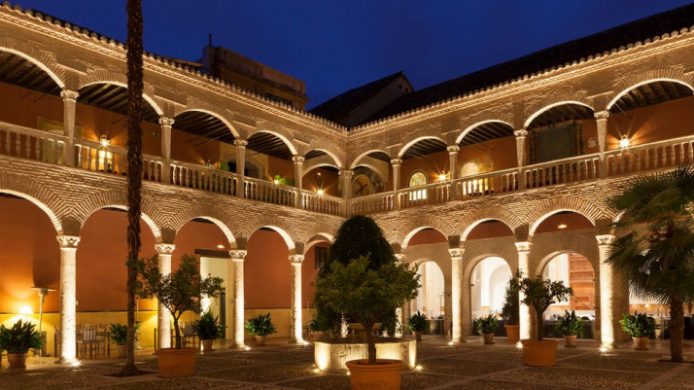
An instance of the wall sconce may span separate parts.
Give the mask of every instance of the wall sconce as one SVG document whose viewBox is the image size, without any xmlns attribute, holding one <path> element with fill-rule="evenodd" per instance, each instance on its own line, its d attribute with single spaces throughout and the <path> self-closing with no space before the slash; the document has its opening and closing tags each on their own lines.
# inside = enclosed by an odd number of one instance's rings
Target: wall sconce
<svg viewBox="0 0 694 390">
<path fill-rule="evenodd" d="M 557 229 L 562 230 L 566 229 L 568 227 L 566 223 L 560 223 L 557 227 Z"/>
<path fill-rule="evenodd" d="M 279 185 L 280 184 L 280 180 L 276 178 L 273 180 L 273 182 L 275 185 Z"/>
<path fill-rule="evenodd" d="M 107 137 L 106 135 L 101 135 L 99 142 L 100 146 L 105 149 L 109 147 L 110 145 L 110 141 Z"/>
<path fill-rule="evenodd" d="M 625 149 L 629 147 L 630 145 L 630 139 L 625 134 L 619 141 L 619 148 L 621 149 Z"/>
<path fill-rule="evenodd" d="M 438 176 L 437 180 L 440 182 L 444 182 L 448 180 L 448 175 L 444 173 L 439 173 Z"/>
<path fill-rule="evenodd" d="M 28 305 L 22 305 L 19 310 L 19 314 L 25 316 L 33 315 L 33 311 L 32 308 Z"/>
<path fill-rule="evenodd" d="M 321 188 L 320 188 L 316 190 L 316 194 L 321 197 L 324 195 L 324 190 Z"/>
</svg>

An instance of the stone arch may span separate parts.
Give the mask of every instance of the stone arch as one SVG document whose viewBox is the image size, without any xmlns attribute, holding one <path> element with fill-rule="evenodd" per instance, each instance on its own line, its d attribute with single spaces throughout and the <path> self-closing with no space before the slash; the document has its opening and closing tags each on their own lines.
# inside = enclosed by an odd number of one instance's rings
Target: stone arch
<svg viewBox="0 0 694 390">
<path fill-rule="evenodd" d="M 562 100 L 552 103 L 548 104 L 536 110 L 525 120 L 524 124 L 524 128 L 528 128 L 537 117 L 542 114 L 553 108 L 564 105 L 580 105 L 595 111 L 595 108 L 588 102 L 584 100 L 579 100 L 570 99 L 566 100 Z"/>
<path fill-rule="evenodd" d="M 204 215 L 199 215 L 191 218 L 179 226 L 176 230 L 176 236 L 185 225 L 185 224 L 195 219 L 200 219 L 205 220 L 212 223 L 218 227 L 222 232 L 226 238 L 229 244 L 229 249 L 237 249 L 237 243 L 236 238 L 229 228 L 224 222 L 219 219 L 210 216 Z"/>
<path fill-rule="evenodd" d="M 304 154 L 305 157 L 310 151 L 319 151 L 324 153 L 334 162 L 334 166 L 338 169 L 342 169 L 344 165 L 337 155 L 333 152 L 325 148 L 309 148 Z"/>
<path fill-rule="evenodd" d="M 290 141 L 288 137 L 276 131 L 268 130 L 262 129 L 264 130 L 257 130 L 248 135 L 248 140 L 252 137 L 257 134 L 262 133 L 270 134 L 278 138 L 287 146 L 293 156 L 299 154 L 297 149 L 295 145 Z"/>
<path fill-rule="evenodd" d="M 47 205 L 43 202 L 36 198 L 26 193 L 7 189 L 0 187 L 0 194 L 12 195 L 30 202 L 36 206 L 44 212 L 51 222 L 55 230 L 57 235 L 63 235 L 63 228 L 61 220 L 55 212 Z"/>
<path fill-rule="evenodd" d="M 482 125 L 492 123 L 499 123 L 507 126 L 514 130 L 513 124 L 508 121 L 504 120 L 496 119 L 487 119 L 485 120 L 478 121 L 468 126 L 457 136 L 455 141 L 455 145 L 458 145 L 464 138 L 468 134 L 476 128 Z"/>
<path fill-rule="evenodd" d="M 77 234 L 80 227 L 72 223 L 66 225 L 63 221 L 75 217 L 73 208 L 63 202 L 63 200 L 47 186 L 37 184 L 30 178 L 26 176 L 9 173 L 4 173 L 0 178 L 0 193 L 3 193 L 23 198 L 30 201 L 46 213 L 50 219 L 58 234 Z"/>
<path fill-rule="evenodd" d="M 276 225 L 262 225 L 253 230 L 254 232 L 263 228 L 272 230 L 279 234 L 279 235 L 283 240 L 289 251 L 289 255 L 296 254 L 297 249 L 304 249 L 302 248 L 297 248 L 296 243 L 288 232 L 283 228 Z M 248 235 L 249 239 L 253 233 Z"/>
<path fill-rule="evenodd" d="M 518 216 L 506 209 L 498 206 L 496 207 L 490 207 L 483 209 L 476 209 L 470 214 L 465 216 L 460 225 L 464 227 L 461 230 L 461 241 L 465 241 L 472 230 L 481 223 L 490 220 L 496 220 L 504 224 L 514 233 L 524 222 Z"/>
<path fill-rule="evenodd" d="M 150 216 L 144 212 L 141 213 L 141 218 L 146 224 L 150 229 L 155 239 L 155 243 L 162 243 L 162 233 L 160 228 Z M 106 204 L 100 207 L 90 209 L 89 213 L 85 216 L 84 220 L 81 221 L 81 225 L 84 226 L 84 223 L 95 213 L 100 210 L 107 208 L 112 208 L 127 211 L 128 207 L 122 204 Z"/>
<path fill-rule="evenodd" d="M 438 136 L 432 135 L 428 135 L 424 136 L 421 136 L 414 139 L 408 142 L 398 151 L 397 158 L 402 158 L 402 157 L 407 151 L 407 150 L 418 142 L 424 140 L 429 140 L 427 139 L 441 141 L 442 143 L 447 144 L 445 140 Z"/>
<path fill-rule="evenodd" d="M 626 87 L 621 89 L 606 105 L 605 110 L 610 110 L 615 103 L 622 97 L 626 94 L 635 89 L 641 86 L 652 83 L 657 82 L 669 82 L 679 84 L 684 86 L 688 88 L 694 92 L 694 88 L 690 83 L 686 81 L 681 77 L 676 78 L 670 77 L 656 77 L 652 78 L 647 78 L 630 85 Z"/>
<path fill-rule="evenodd" d="M 83 79 L 82 79 L 78 89 L 79 90 L 92 85 L 101 84 L 111 84 L 127 89 L 127 79 L 125 75 L 120 73 L 107 71 L 103 70 L 98 72 L 90 73 Z M 153 98 L 154 94 L 154 89 L 152 86 L 145 83 L 144 85 L 142 97 L 154 110 L 160 116 L 164 114 L 164 111 L 159 103 Z"/>
<path fill-rule="evenodd" d="M 174 112 L 173 118 L 177 117 L 182 114 L 188 112 L 199 112 L 204 113 L 213 117 L 217 119 L 223 123 L 229 130 L 236 139 L 240 137 L 238 130 L 231 124 L 229 120 L 223 116 L 219 114 L 212 110 L 205 108 L 200 108 L 197 106 L 192 107 L 188 107 L 178 110 Z M 176 126 L 175 119 L 173 125 L 174 129 Z"/>
<path fill-rule="evenodd" d="M 350 169 L 353 169 L 357 167 L 362 159 L 372 153 L 379 152 L 389 155 L 390 154 L 386 151 L 382 149 L 370 149 L 360 154 L 351 161 L 350 166 L 349 164 Z"/>
<path fill-rule="evenodd" d="M 473 271 L 477 265 L 481 263 L 484 260 L 491 257 L 499 258 L 503 259 L 511 270 L 513 273 L 513 265 L 508 259 L 501 255 L 494 252 L 485 252 L 487 253 L 477 255 L 468 261 L 463 271 L 463 281 L 468 281 L 467 285 L 468 285 Z"/>
<path fill-rule="evenodd" d="M 303 254 L 305 254 L 315 245 L 319 243 L 328 243 L 333 244 L 335 237 L 331 234 L 322 232 L 314 235 L 308 240 L 304 246 Z"/>
<path fill-rule="evenodd" d="M 408 246 L 411 239 L 418 233 L 427 229 L 432 229 L 436 231 L 441 234 L 445 239 L 448 236 L 442 231 L 436 227 L 432 226 L 420 226 L 413 229 L 408 232 L 404 237 L 402 241 L 401 248 L 404 251 Z"/>
<path fill-rule="evenodd" d="M 568 249 L 554 250 L 547 253 L 538 253 L 539 260 L 536 265 L 533 275 L 537 276 L 541 275 L 548 263 L 552 260 L 557 256 L 563 254 L 571 254 L 573 253 L 578 254 L 588 259 L 596 276 L 598 269 L 594 262 L 591 258 L 590 253 L 585 253 L 578 249 L 588 249 L 586 248 L 566 248 Z"/>
<path fill-rule="evenodd" d="M 169 227 L 176 235 L 184 225 L 190 221 L 197 218 L 206 220 L 213 223 L 220 228 L 224 234 L 229 244 L 229 249 L 244 249 L 245 243 L 239 235 L 242 230 L 242 223 L 237 219 L 231 218 L 217 207 L 207 205 L 195 204 L 191 207 L 186 209 L 182 212 L 178 213 L 170 220 L 168 220 L 165 226 Z M 237 223 L 231 223 L 232 220 Z"/>
<path fill-rule="evenodd" d="M 575 197 L 564 197 L 547 199 L 542 202 L 531 207 L 531 213 L 526 217 L 530 223 L 528 237 L 531 241 L 538 226 L 548 217 L 558 212 L 565 211 L 569 211 L 574 212 L 583 216 L 591 222 L 594 227 L 599 219 L 613 219 L 608 210 L 602 208 L 593 202 Z"/>
<path fill-rule="evenodd" d="M 22 50 L 15 49 L 9 46 L 12 45 L 16 45 L 16 41 L 6 37 L 2 37 L 0 40 L 0 50 L 20 57 L 30 62 L 42 70 L 62 89 L 66 86 L 64 79 L 65 75 L 65 71 L 59 67 L 54 57 L 46 53 L 30 47 L 28 46 L 23 47 Z"/>
</svg>

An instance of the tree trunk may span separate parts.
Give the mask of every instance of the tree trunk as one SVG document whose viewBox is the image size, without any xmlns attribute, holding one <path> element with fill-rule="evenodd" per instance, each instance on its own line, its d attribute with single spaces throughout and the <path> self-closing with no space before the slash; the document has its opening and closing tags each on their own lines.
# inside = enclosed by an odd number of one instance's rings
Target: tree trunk
<svg viewBox="0 0 694 390">
<path fill-rule="evenodd" d="M 179 325 L 179 318 L 175 316 L 173 316 L 173 320 L 175 333 L 175 348 L 177 349 L 181 349 L 182 345 L 182 341 L 181 336 Z"/>
<path fill-rule="evenodd" d="M 683 348 L 684 326 L 684 307 L 683 309 L 684 301 L 679 297 L 671 297 L 670 302 L 670 313 L 671 317 L 670 330 L 670 340 L 671 358 L 673 362 L 683 362 Z"/>
<path fill-rule="evenodd" d="M 137 276 L 136 262 L 138 257 L 141 243 L 140 235 L 142 161 L 142 131 L 140 126 L 142 106 L 143 76 L 143 45 L 142 41 L 143 27 L 141 0 L 127 0 L 127 9 L 128 24 L 127 33 L 127 66 L 128 98 L 128 138 L 127 142 L 128 150 L 127 183 L 128 199 L 128 225 L 127 234 L 128 248 L 127 271 L 127 326 L 128 324 L 126 363 L 122 371 L 122 375 L 132 375 L 138 372 L 134 359 L 135 337 L 135 300 Z"/>
<path fill-rule="evenodd" d="M 372 328 L 373 328 L 374 323 L 365 324 L 361 324 L 364 326 L 366 332 L 365 335 L 368 351 L 368 358 L 369 364 L 376 364 L 376 351 L 375 342 L 373 338 Z"/>
<path fill-rule="evenodd" d="M 535 307 L 536 321 L 536 334 L 538 342 L 543 340 L 543 318 L 544 310 L 541 311 L 536 308 Z"/>
</svg>

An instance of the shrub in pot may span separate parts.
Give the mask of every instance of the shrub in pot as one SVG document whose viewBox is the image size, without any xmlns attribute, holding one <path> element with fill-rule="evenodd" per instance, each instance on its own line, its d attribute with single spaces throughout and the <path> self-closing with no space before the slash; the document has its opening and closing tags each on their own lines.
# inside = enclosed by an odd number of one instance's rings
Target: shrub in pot
<svg viewBox="0 0 694 390">
<path fill-rule="evenodd" d="M 256 341 L 256 345 L 261 346 L 265 345 L 265 341 L 267 336 L 271 334 L 276 333 L 276 329 L 273 323 L 272 324 L 271 313 L 266 313 L 268 314 L 261 315 L 248 319 L 245 324 L 245 328 L 248 332 L 254 336 Z"/>
<path fill-rule="evenodd" d="M 565 347 L 572 348 L 577 346 L 576 341 L 577 337 L 582 336 L 583 326 L 583 322 L 581 318 L 576 316 L 575 310 L 570 312 L 566 310 L 564 315 L 559 317 L 555 328 L 565 337 Z"/>
<path fill-rule="evenodd" d="M 24 369 L 26 366 L 26 360 L 27 354 L 30 349 L 39 349 L 43 346 L 43 341 L 34 324 L 30 322 L 19 320 L 11 327 L 7 329 L 4 325 L 0 325 L 0 351 L 7 350 L 9 366 L 12 369 Z"/>
<path fill-rule="evenodd" d="M 126 358 L 127 340 L 127 325 L 114 323 L 110 325 L 108 335 L 111 341 L 115 343 L 117 347 L 117 358 Z M 139 329 L 140 323 L 136 321 L 135 328 L 135 333 Z"/>
<path fill-rule="evenodd" d="M 630 335 L 633 340 L 634 349 L 639 350 L 648 350 L 648 338 L 655 333 L 656 324 L 654 319 L 652 317 L 648 317 L 645 313 L 640 313 L 636 312 L 632 315 L 625 313 L 619 323 L 624 332 Z"/>
<path fill-rule="evenodd" d="M 203 352 L 213 352 L 213 344 L 214 340 L 223 336 L 225 326 L 219 322 L 219 318 L 215 316 L 208 310 L 202 314 L 200 318 L 193 323 L 193 329 L 196 333 L 203 347 Z"/>
<path fill-rule="evenodd" d="M 408 327 L 415 337 L 416 341 L 421 341 L 423 332 L 425 331 L 426 325 L 426 316 L 418 311 L 408 319 Z"/>
<path fill-rule="evenodd" d="M 474 326 L 478 333 L 483 336 L 484 340 L 484 344 L 490 345 L 494 343 L 494 334 L 499 326 L 499 322 L 496 316 L 490 313 L 488 316 L 476 318 L 474 321 Z"/>
<path fill-rule="evenodd" d="M 556 365 L 556 351 L 557 341 L 553 340 L 543 340 L 543 335 L 544 313 L 549 306 L 557 302 L 565 300 L 572 292 L 571 288 L 567 287 L 560 281 L 554 281 L 537 277 L 523 277 L 519 275 L 519 282 L 520 292 L 524 293 L 523 303 L 533 307 L 536 317 L 536 336 L 535 340 L 523 340 L 523 364 L 530 366 L 534 366 L 547 367 Z"/>
<path fill-rule="evenodd" d="M 139 280 L 139 295 L 143 297 L 156 297 L 160 303 L 169 311 L 174 324 L 175 340 L 175 348 L 162 348 L 157 351 L 159 376 L 165 377 L 189 376 L 195 374 L 195 359 L 197 348 L 182 348 L 182 336 L 180 326 L 180 318 L 186 311 L 201 312 L 201 296 L 217 297 L 221 291 L 222 279 L 217 277 L 210 277 L 202 278 L 199 272 L 196 258 L 189 255 L 184 255 L 178 268 L 165 276 L 159 271 L 157 257 L 145 261 L 141 260 L 138 262 Z"/>
<path fill-rule="evenodd" d="M 506 289 L 505 302 L 500 316 L 503 318 L 507 337 L 507 342 L 511 344 L 516 344 L 520 339 L 519 318 L 520 314 L 519 281 L 518 275 L 510 279 Z"/>
</svg>

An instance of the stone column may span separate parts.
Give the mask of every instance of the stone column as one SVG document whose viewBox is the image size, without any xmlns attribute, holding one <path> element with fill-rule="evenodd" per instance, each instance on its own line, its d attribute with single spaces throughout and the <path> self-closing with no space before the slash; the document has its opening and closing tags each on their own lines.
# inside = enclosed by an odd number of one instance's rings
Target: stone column
<svg viewBox="0 0 694 390">
<path fill-rule="evenodd" d="M 63 164 L 69 166 L 75 166 L 75 152 L 74 148 L 75 138 L 76 101 L 79 95 L 77 91 L 67 89 L 63 89 L 60 95 L 63 100 L 63 125 L 64 135 L 66 138 L 63 151 Z"/>
<path fill-rule="evenodd" d="M 451 183 L 451 191 L 450 195 L 451 199 L 457 199 L 459 194 L 455 180 L 457 177 L 458 172 L 457 167 L 457 159 L 460 149 L 459 145 L 455 145 L 449 146 L 447 148 L 449 155 L 449 176 Z"/>
<path fill-rule="evenodd" d="M 302 167 L 305 159 L 304 156 L 296 155 L 291 158 L 294 164 L 294 170 L 296 193 L 295 207 L 300 208 L 304 208 L 301 201 L 302 197 L 303 181 L 303 171 Z"/>
<path fill-rule="evenodd" d="M 230 280 L 227 284 L 227 288 L 230 288 L 233 282 L 234 312 L 234 322 L 233 331 L 234 343 L 236 347 L 241 348 L 245 347 L 244 337 L 245 311 L 244 282 L 244 261 L 247 254 L 247 250 L 236 250 L 238 249 L 229 251 L 234 270 L 233 275 L 233 281 Z"/>
<path fill-rule="evenodd" d="M 463 297 L 462 284 L 463 280 L 462 275 L 462 261 L 464 250 L 463 248 L 451 248 L 448 250 L 451 257 L 451 317 L 452 321 L 451 334 L 451 343 L 457 344 L 465 341 L 462 330 L 462 295 Z"/>
<path fill-rule="evenodd" d="M 354 171 L 350 169 L 344 169 L 339 171 L 339 175 L 341 183 L 343 201 L 344 206 L 344 210 L 343 215 L 350 216 L 351 212 L 352 183 L 352 180 L 354 175 Z"/>
<path fill-rule="evenodd" d="M 403 305 L 396 309 L 396 320 L 399 325 L 395 328 L 395 337 L 403 337 L 404 333 L 403 329 L 407 325 L 404 323 L 406 314 L 409 321 L 409 314 L 405 308 L 409 306 L 409 301 L 405 301 Z M 404 254 L 396 253 L 395 256 L 396 260 L 396 264 L 399 265 L 404 263 L 405 256 Z"/>
<path fill-rule="evenodd" d="M 302 271 L 301 267 L 304 259 L 304 255 L 290 255 L 289 258 L 292 269 L 292 282 L 291 286 L 292 308 L 292 324 L 290 337 L 292 343 L 304 343 L 303 336 L 302 307 Z"/>
<path fill-rule="evenodd" d="M 236 172 L 237 176 L 236 187 L 236 196 L 240 197 L 244 197 L 245 166 L 245 156 L 246 148 L 248 144 L 248 140 L 239 139 L 235 139 L 234 144 L 236 147 Z"/>
<path fill-rule="evenodd" d="M 171 118 L 161 116 L 159 121 L 161 132 L 161 148 L 162 166 L 161 179 L 162 183 L 171 183 L 171 167 L 171 131 L 174 120 Z"/>
<path fill-rule="evenodd" d="M 599 253 L 599 280 L 600 300 L 599 304 L 600 308 L 600 341 L 602 349 L 611 349 L 616 347 L 616 323 L 613 310 L 615 297 L 614 290 L 614 271 L 612 265 L 608 264 L 607 261 L 611 252 L 611 246 L 615 239 L 615 235 L 605 234 L 596 236 Z"/>
<path fill-rule="evenodd" d="M 60 290 L 61 310 L 60 333 L 60 356 L 58 362 L 65 364 L 71 364 L 76 362 L 76 307 L 77 303 L 76 298 L 76 255 L 77 247 L 80 241 L 80 236 L 60 235 L 57 238 L 60 248 Z"/>
<path fill-rule="evenodd" d="M 597 129 L 597 137 L 599 148 L 600 156 L 600 160 L 599 173 L 600 177 L 607 177 L 607 164 L 605 152 L 607 151 L 607 143 L 608 125 L 609 111 L 605 111 L 595 112 L 596 123 Z"/>
<path fill-rule="evenodd" d="M 520 301 L 519 319 L 520 333 L 520 339 L 527 339 L 531 338 L 531 322 L 529 306 L 521 302 L 524 298 L 524 294 L 521 292 L 519 297 Z M 529 269 L 529 254 L 532 246 L 529 241 L 515 243 L 518 253 L 518 271 L 522 272 L 525 278 L 526 277 L 532 276 Z"/>
<path fill-rule="evenodd" d="M 400 182 L 400 169 L 402 164 L 402 160 L 398 158 L 399 159 L 393 159 L 390 161 L 392 166 L 393 176 L 393 189 L 394 209 L 400 209 L 400 198 L 399 194 Z"/>
<path fill-rule="evenodd" d="M 517 156 L 518 170 L 519 174 L 518 181 L 518 185 L 519 189 L 525 189 L 526 185 L 526 181 L 525 172 L 523 167 L 527 164 L 527 148 L 526 141 L 528 133 L 529 132 L 525 129 L 514 130 L 514 134 L 516 138 Z"/>
<path fill-rule="evenodd" d="M 171 323 L 169 310 L 161 304 L 158 304 L 157 320 L 158 332 L 158 348 L 171 348 Z M 171 273 L 172 269 L 172 254 L 175 249 L 175 244 L 160 243 L 155 245 L 155 249 L 157 253 L 158 265 L 159 270 L 162 275 L 167 275 Z"/>
</svg>

